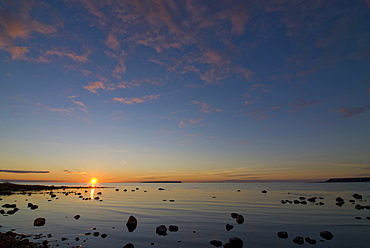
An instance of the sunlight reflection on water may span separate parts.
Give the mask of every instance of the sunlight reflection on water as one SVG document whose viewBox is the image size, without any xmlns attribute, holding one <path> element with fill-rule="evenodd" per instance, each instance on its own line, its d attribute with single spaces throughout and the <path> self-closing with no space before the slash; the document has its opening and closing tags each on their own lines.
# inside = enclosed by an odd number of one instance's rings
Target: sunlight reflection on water
<svg viewBox="0 0 370 248">
<path fill-rule="evenodd" d="M 137 247 L 148 247 L 153 243 L 158 247 L 214 247 L 208 242 L 216 238 L 225 243 L 231 237 L 240 237 L 244 242 L 246 247 L 296 247 L 291 240 L 298 235 L 319 239 L 318 233 L 323 230 L 331 230 L 335 236 L 334 240 L 318 243 L 315 247 L 360 247 L 369 242 L 370 221 L 365 218 L 370 215 L 370 210 L 355 210 L 354 205 L 349 202 L 353 193 L 363 194 L 364 200 L 358 203 L 366 205 L 365 200 L 370 198 L 370 191 L 367 183 L 347 184 L 310 184 L 306 183 L 294 184 L 289 183 L 271 184 L 248 183 L 244 184 L 184 184 L 109 184 L 101 186 L 112 186 L 112 188 L 91 189 L 85 193 L 85 189 L 55 191 L 57 198 L 51 198 L 49 192 L 42 194 L 4 196 L 1 204 L 16 203 L 20 211 L 13 215 L 1 216 L 1 232 L 7 231 L 13 228 L 18 232 L 29 234 L 51 234 L 52 238 L 46 238 L 54 245 L 58 244 L 62 247 L 70 247 L 80 245 L 84 247 L 105 247 L 108 243 L 110 247 L 121 247 L 125 244 L 131 242 Z M 281 204 L 280 200 L 294 200 L 301 196 L 308 197 L 323 197 L 324 206 L 308 202 L 308 204 Z M 155 227 L 162 225 L 177 225 L 180 231 L 159 237 L 155 232 Z M 134 215 L 138 220 L 138 228 L 130 234 L 125 225 L 129 215 Z M 246 221 L 239 226 L 229 215 L 233 212 L 242 214 Z M 46 225 L 42 227 L 33 227 L 33 220 L 38 217 L 46 218 Z M 277 238 L 276 233 L 282 230 L 289 231 L 289 239 L 285 240 Z M 336 196 L 342 196 L 347 202 L 341 207 L 335 205 Z M 91 232 L 107 233 L 106 239 L 84 234 Z M 28 201 L 40 206 L 38 210 L 30 210 L 27 206 Z M 228 223 L 235 226 L 232 230 L 226 231 L 225 227 Z M 97 196 L 102 200 L 82 200 L 89 197 L 93 199 Z M 267 194 L 261 193 L 261 189 L 267 189 Z M 73 218 L 77 214 L 82 217 L 77 220 Z M 362 220 L 356 220 L 355 216 L 361 216 Z M 71 191 L 68 195 L 62 194 L 67 191 Z M 159 186 L 166 190 L 158 190 Z M 74 240 L 79 236 L 79 241 Z M 67 237 L 65 241 L 60 240 Z"/>
</svg>

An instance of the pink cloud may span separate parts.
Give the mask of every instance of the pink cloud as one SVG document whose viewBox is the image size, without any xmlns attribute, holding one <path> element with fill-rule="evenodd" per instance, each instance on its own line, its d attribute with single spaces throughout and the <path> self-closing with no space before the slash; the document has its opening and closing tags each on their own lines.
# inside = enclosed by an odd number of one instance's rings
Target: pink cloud
<svg viewBox="0 0 370 248">
<path fill-rule="evenodd" d="M 26 47 L 22 47 L 14 46 L 10 48 L 9 51 L 11 53 L 13 61 L 14 60 L 23 59 L 25 58 L 25 54 L 29 52 L 29 49 Z"/>
<path fill-rule="evenodd" d="M 75 61 L 80 62 L 87 62 L 88 60 L 88 56 L 91 54 L 92 50 L 88 50 L 81 55 L 76 55 L 76 54 L 72 52 L 58 51 L 53 50 L 49 50 L 44 53 L 44 55 L 39 58 L 39 62 L 49 63 L 51 61 L 50 57 L 55 55 L 61 57 L 67 57 Z"/>
<path fill-rule="evenodd" d="M 113 98 L 114 101 L 116 101 L 120 102 L 124 104 L 127 104 L 132 105 L 130 104 L 144 103 L 153 100 L 158 100 L 158 99 L 161 95 L 159 94 L 157 95 L 148 95 L 140 97 L 122 98 Z"/>
<path fill-rule="evenodd" d="M 109 34 L 106 41 L 105 42 L 106 45 L 110 48 L 117 51 L 119 49 L 120 45 L 119 41 L 118 41 L 117 37 L 112 34 Z"/>
<path fill-rule="evenodd" d="M 199 105 L 200 108 L 199 111 L 205 113 L 211 113 L 213 111 L 219 112 L 223 112 L 223 110 L 215 108 L 214 109 L 211 105 L 204 102 L 202 102 L 194 100 L 193 102 L 192 100 L 192 104 Z"/>
<path fill-rule="evenodd" d="M 96 90 L 99 89 L 105 89 L 104 83 L 100 81 L 93 81 L 95 82 L 90 82 L 87 86 L 83 86 L 84 88 L 88 90 L 92 93 L 98 94 Z"/>
</svg>

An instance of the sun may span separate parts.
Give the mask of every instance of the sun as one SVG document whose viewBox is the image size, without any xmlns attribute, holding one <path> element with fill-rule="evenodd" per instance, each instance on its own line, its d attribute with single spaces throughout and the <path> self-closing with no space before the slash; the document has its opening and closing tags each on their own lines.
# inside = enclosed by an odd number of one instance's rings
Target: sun
<svg viewBox="0 0 370 248">
<path fill-rule="evenodd" d="M 91 178 L 90 181 L 91 184 L 94 185 L 98 182 L 97 178 Z"/>
</svg>

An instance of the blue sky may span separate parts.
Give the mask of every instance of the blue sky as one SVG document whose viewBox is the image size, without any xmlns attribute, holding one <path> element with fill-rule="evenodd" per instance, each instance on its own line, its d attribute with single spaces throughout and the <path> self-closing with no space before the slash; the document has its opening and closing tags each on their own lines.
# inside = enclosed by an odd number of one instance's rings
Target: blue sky
<svg viewBox="0 0 370 248">
<path fill-rule="evenodd" d="M 133 1 L 36 1 L 0 1 L 0 147 L 0 179 L 82 181 L 95 177 L 104 182 L 125 182 L 153 180 L 211 181 L 249 180 L 324 179 L 334 177 L 357 177 L 370 176 L 370 134 L 369 129 L 370 95 L 370 4 L 368 0 L 302 1 L 273 0 L 263 1 Z"/>
</svg>

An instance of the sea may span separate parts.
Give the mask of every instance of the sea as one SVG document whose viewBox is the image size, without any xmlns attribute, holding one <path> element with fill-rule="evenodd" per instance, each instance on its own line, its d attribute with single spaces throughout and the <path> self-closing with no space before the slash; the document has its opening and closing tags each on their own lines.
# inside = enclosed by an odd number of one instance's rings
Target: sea
<svg viewBox="0 0 370 248">
<path fill-rule="evenodd" d="M 47 240 L 50 247 L 97 247 L 121 248 L 130 243 L 136 247 L 166 247 L 170 248 L 185 247 L 217 247 L 209 243 L 213 240 L 218 240 L 224 245 L 231 238 L 236 237 L 242 240 L 245 247 L 357 247 L 370 247 L 370 209 L 356 209 L 355 206 L 370 206 L 370 183 L 301 183 L 114 183 L 98 184 L 96 188 L 55 190 L 28 194 L 15 194 L 8 196 L 1 196 L 0 204 L 16 204 L 19 209 L 15 214 L 0 215 L 0 232 L 12 231 L 29 235 L 31 240 L 39 242 Z M 170 225 L 179 227 L 177 231 L 167 231 L 166 235 L 157 235 L 156 228 L 162 224 L 168 229 Z M 137 219 L 137 228 L 129 233 L 126 223 L 131 215 Z M 305 243 L 298 245 L 292 241 L 298 236 L 315 240 L 316 244 Z M 330 231 L 333 235 L 332 240 L 326 240 L 319 235 L 323 231 Z M 233 212 L 243 216 L 244 222 L 239 225 L 231 215 Z M 34 226 L 35 218 L 46 218 L 45 226 Z M 277 232 L 284 231 L 288 233 L 288 238 L 279 238 Z M 28 207 L 28 203 L 39 205 L 38 209 L 32 210 Z M 342 197 L 344 204 L 337 204 L 337 197 Z M 354 199 L 353 194 L 361 195 L 363 199 Z M 64 183 L 64 187 L 77 185 Z M 55 183 L 42 183 L 50 185 L 62 185 Z M 312 196 L 316 201 L 306 201 Z M 233 229 L 227 231 L 226 224 Z M 81 217 L 76 219 L 76 214 Z"/>
</svg>

